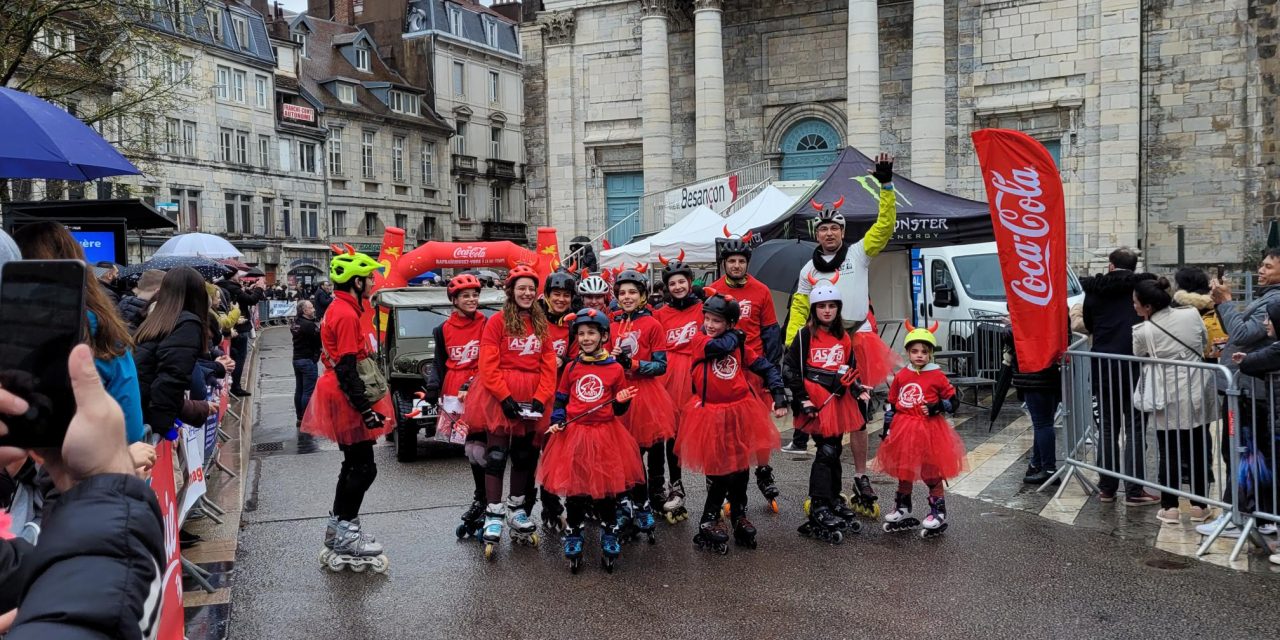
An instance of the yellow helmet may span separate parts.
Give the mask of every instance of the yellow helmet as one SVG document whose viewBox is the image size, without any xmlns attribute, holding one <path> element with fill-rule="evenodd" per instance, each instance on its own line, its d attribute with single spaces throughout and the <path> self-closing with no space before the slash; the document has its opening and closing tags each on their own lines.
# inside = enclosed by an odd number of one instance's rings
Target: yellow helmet
<svg viewBox="0 0 1280 640">
<path fill-rule="evenodd" d="M 348 282 L 352 277 L 367 277 L 376 271 L 382 269 L 382 265 L 372 258 L 365 254 L 357 252 L 349 245 L 344 245 L 345 250 L 340 250 L 335 246 L 331 247 L 337 255 L 330 259 L 330 280 L 336 284 Z"/>
<path fill-rule="evenodd" d="M 932 350 L 937 350 L 937 342 L 934 333 L 938 328 L 938 323 L 934 322 L 929 328 L 919 328 L 912 326 L 910 322 L 906 322 L 905 325 L 908 331 L 904 339 L 904 348 L 909 348 L 912 343 L 917 342 L 923 342 L 929 344 Z"/>
</svg>

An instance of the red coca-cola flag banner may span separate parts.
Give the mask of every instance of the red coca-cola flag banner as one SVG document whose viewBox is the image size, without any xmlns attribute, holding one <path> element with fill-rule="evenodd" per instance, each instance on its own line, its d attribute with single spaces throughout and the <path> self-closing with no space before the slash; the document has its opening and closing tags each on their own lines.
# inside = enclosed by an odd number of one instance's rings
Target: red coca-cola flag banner
<svg viewBox="0 0 1280 640">
<path fill-rule="evenodd" d="M 163 519 L 164 531 L 164 549 L 167 556 L 163 572 L 162 595 L 157 637 L 160 640 L 181 640 L 184 636 L 184 620 L 182 578 L 178 541 L 179 519 L 179 509 L 174 474 L 173 442 L 162 439 L 156 446 L 156 459 L 152 470 L 151 487 L 155 491 Z"/>
<path fill-rule="evenodd" d="M 1026 372 L 1040 371 L 1052 365 L 1065 350 L 1069 338 L 1065 204 L 1060 176 L 1054 161 L 1042 144 L 1022 132 L 999 129 L 983 129 L 972 134 L 988 198 L 1008 304 L 1019 368 Z"/>
</svg>

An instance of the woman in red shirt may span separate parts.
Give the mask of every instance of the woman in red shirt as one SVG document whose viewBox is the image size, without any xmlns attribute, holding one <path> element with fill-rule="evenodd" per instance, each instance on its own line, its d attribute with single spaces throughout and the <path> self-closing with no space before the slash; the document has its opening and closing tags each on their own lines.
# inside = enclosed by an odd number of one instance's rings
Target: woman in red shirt
<svg viewBox="0 0 1280 640">
<path fill-rule="evenodd" d="M 549 339 L 556 358 L 556 373 L 562 371 L 567 361 L 571 343 L 569 321 L 574 292 L 577 282 L 572 274 L 564 270 L 558 270 L 548 275 L 543 286 L 543 294 L 538 303 L 547 317 Z M 540 493 L 543 503 L 541 518 L 544 531 L 565 531 L 567 527 L 564 517 L 564 507 L 559 497 L 543 488 Z M 539 492 L 532 474 L 526 492 L 525 512 L 532 515 Z M 548 434 L 544 431 L 538 431 L 534 436 L 535 456 L 539 457 L 547 442 Z"/>
<path fill-rule="evenodd" d="M 654 312 L 654 317 L 660 322 L 666 338 L 667 372 L 663 379 L 675 412 L 674 424 L 678 425 L 685 406 L 692 397 L 692 344 L 702 322 L 702 300 L 693 288 L 693 269 L 682 261 L 683 251 L 679 258 L 670 260 L 659 257 L 664 266 L 662 277 L 668 300 L 667 304 Z M 675 451 L 675 436 L 665 442 L 666 457 L 670 480 L 665 492 L 665 501 L 661 506 L 668 522 L 672 524 L 687 519 L 688 515 L 684 502 L 685 492 L 682 482 L 680 463 Z"/>
<path fill-rule="evenodd" d="M 518 265 L 509 272 L 505 287 L 507 298 L 502 310 L 489 318 L 481 339 L 478 384 L 473 386 L 466 403 L 464 419 L 472 427 L 484 430 L 488 436 L 485 460 L 487 506 L 483 534 L 486 557 L 491 558 L 502 535 L 504 514 L 515 542 L 537 544 L 536 527 L 525 509 L 525 495 L 537 461 L 533 441 L 536 431 L 545 431 L 548 421 L 547 412 L 555 389 L 556 355 L 551 343 L 547 318 L 538 303 L 539 278 L 530 266 Z M 504 506 L 502 484 L 508 460 L 511 461 L 510 495 Z"/>
</svg>

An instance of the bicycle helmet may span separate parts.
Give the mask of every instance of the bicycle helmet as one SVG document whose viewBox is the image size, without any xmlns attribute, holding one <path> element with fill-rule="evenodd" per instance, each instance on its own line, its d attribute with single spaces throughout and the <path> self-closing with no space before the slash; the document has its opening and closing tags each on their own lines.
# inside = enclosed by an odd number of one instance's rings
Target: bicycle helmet
<svg viewBox="0 0 1280 640">
<path fill-rule="evenodd" d="M 330 261 L 330 280 L 336 284 L 346 283 L 354 277 L 366 277 L 383 268 L 381 264 L 366 254 L 356 252 L 354 248 L 349 245 L 344 245 L 344 249 L 339 249 L 336 245 L 330 247 L 336 254 Z"/>
<path fill-rule="evenodd" d="M 736 324 L 740 318 L 740 307 L 738 302 L 731 296 L 717 293 L 714 289 L 707 288 L 703 290 L 710 296 L 703 303 L 703 312 L 716 314 L 724 318 L 726 322 L 732 325 Z"/>
<path fill-rule="evenodd" d="M 716 238 L 717 261 L 722 261 L 733 255 L 741 255 L 750 260 L 752 253 L 752 247 L 750 243 L 753 234 L 749 231 L 744 235 L 740 237 L 735 237 L 730 234 L 727 224 L 723 228 L 724 238 Z"/>
<path fill-rule="evenodd" d="M 478 290 L 482 288 L 482 283 L 476 275 L 463 273 L 455 276 L 449 282 L 447 286 L 447 295 L 451 300 L 461 291 L 473 289 Z"/>
<path fill-rule="evenodd" d="M 843 215 L 839 210 L 845 201 L 843 195 L 829 206 L 815 200 L 811 200 L 811 205 L 817 212 L 817 225 L 821 225 L 827 223 L 835 223 L 843 229 L 846 225 L 846 221 Z"/>
<path fill-rule="evenodd" d="M 579 326 L 588 325 L 596 326 L 600 330 L 602 334 L 607 334 L 609 330 L 610 322 L 606 313 L 588 308 L 569 315 L 565 319 L 569 324 L 570 335 L 574 335 Z"/>
<path fill-rule="evenodd" d="M 842 305 L 842 297 L 840 291 L 835 285 L 839 278 L 839 272 L 837 272 L 829 279 L 820 279 L 815 278 L 814 274 L 811 270 L 805 277 L 813 287 L 809 295 L 809 302 L 811 306 L 823 302 L 835 302 Z"/>
<path fill-rule="evenodd" d="M 568 291 L 571 295 L 576 287 L 577 281 L 573 274 L 567 271 L 558 270 L 548 275 L 545 281 L 544 288 L 544 295 L 549 295 L 551 291 L 558 289 Z"/>
<path fill-rule="evenodd" d="M 647 265 L 638 265 L 633 269 L 627 269 L 618 274 L 614 280 L 614 292 L 616 294 L 620 286 L 625 283 L 629 283 L 635 285 L 642 294 L 647 294 L 649 290 L 649 282 L 647 274 L 646 276 Z"/>
<path fill-rule="evenodd" d="M 600 275 L 592 275 L 586 277 L 577 284 L 577 293 L 580 295 L 607 295 L 609 291 L 609 285 Z"/>
<path fill-rule="evenodd" d="M 531 267 L 524 264 L 518 264 L 509 271 L 505 283 L 505 288 L 509 290 L 514 288 L 516 282 L 522 278 L 532 278 L 536 286 L 539 280 L 538 273 Z"/>
<path fill-rule="evenodd" d="M 928 343 L 933 351 L 937 349 L 937 342 L 934 333 L 938 328 L 938 323 L 934 322 L 929 328 L 915 327 L 909 322 L 903 322 L 908 332 L 904 339 L 904 348 L 909 349 L 912 344 L 918 342 Z"/>
<path fill-rule="evenodd" d="M 674 259 L 666 259 L 659 254 L 658 259 L 664 266 L 662 274 L 662 281 L 665 286 L 670 278 L 679 275 L 683 275 L 692 283 L 694 279 L 693 270 L 689 265 L 683 262 L 685 255 L 683 248 L 678 257 Z"/>
</svg>

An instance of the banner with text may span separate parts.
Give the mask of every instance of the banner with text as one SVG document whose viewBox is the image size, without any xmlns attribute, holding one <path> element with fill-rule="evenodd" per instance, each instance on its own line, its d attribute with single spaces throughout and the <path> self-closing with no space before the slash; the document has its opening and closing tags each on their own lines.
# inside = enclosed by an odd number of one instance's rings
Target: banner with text
<svg viewBox="0 0 1280 640">
<path fill-rule="evenodd" d="M 666 193 L 664 199 L 668 215 L 677 219 L 701 206 L 706 206 L 718 212 L 723 212 L 738 196 L 738 175 L 732 174 L 672 190 Z"/>
<path fill-rule="evenodd" d="M 998 129 L 983 129 L 972 134 L 988 198 L 1020 369 L 1025 372 L 1040 371 L 1052 365 L 1064 351 L 1069 340 L 1065 204 L 1060 174 L 1051 156 L 1042 144 L 1021 132 Z"/>
</svg>

